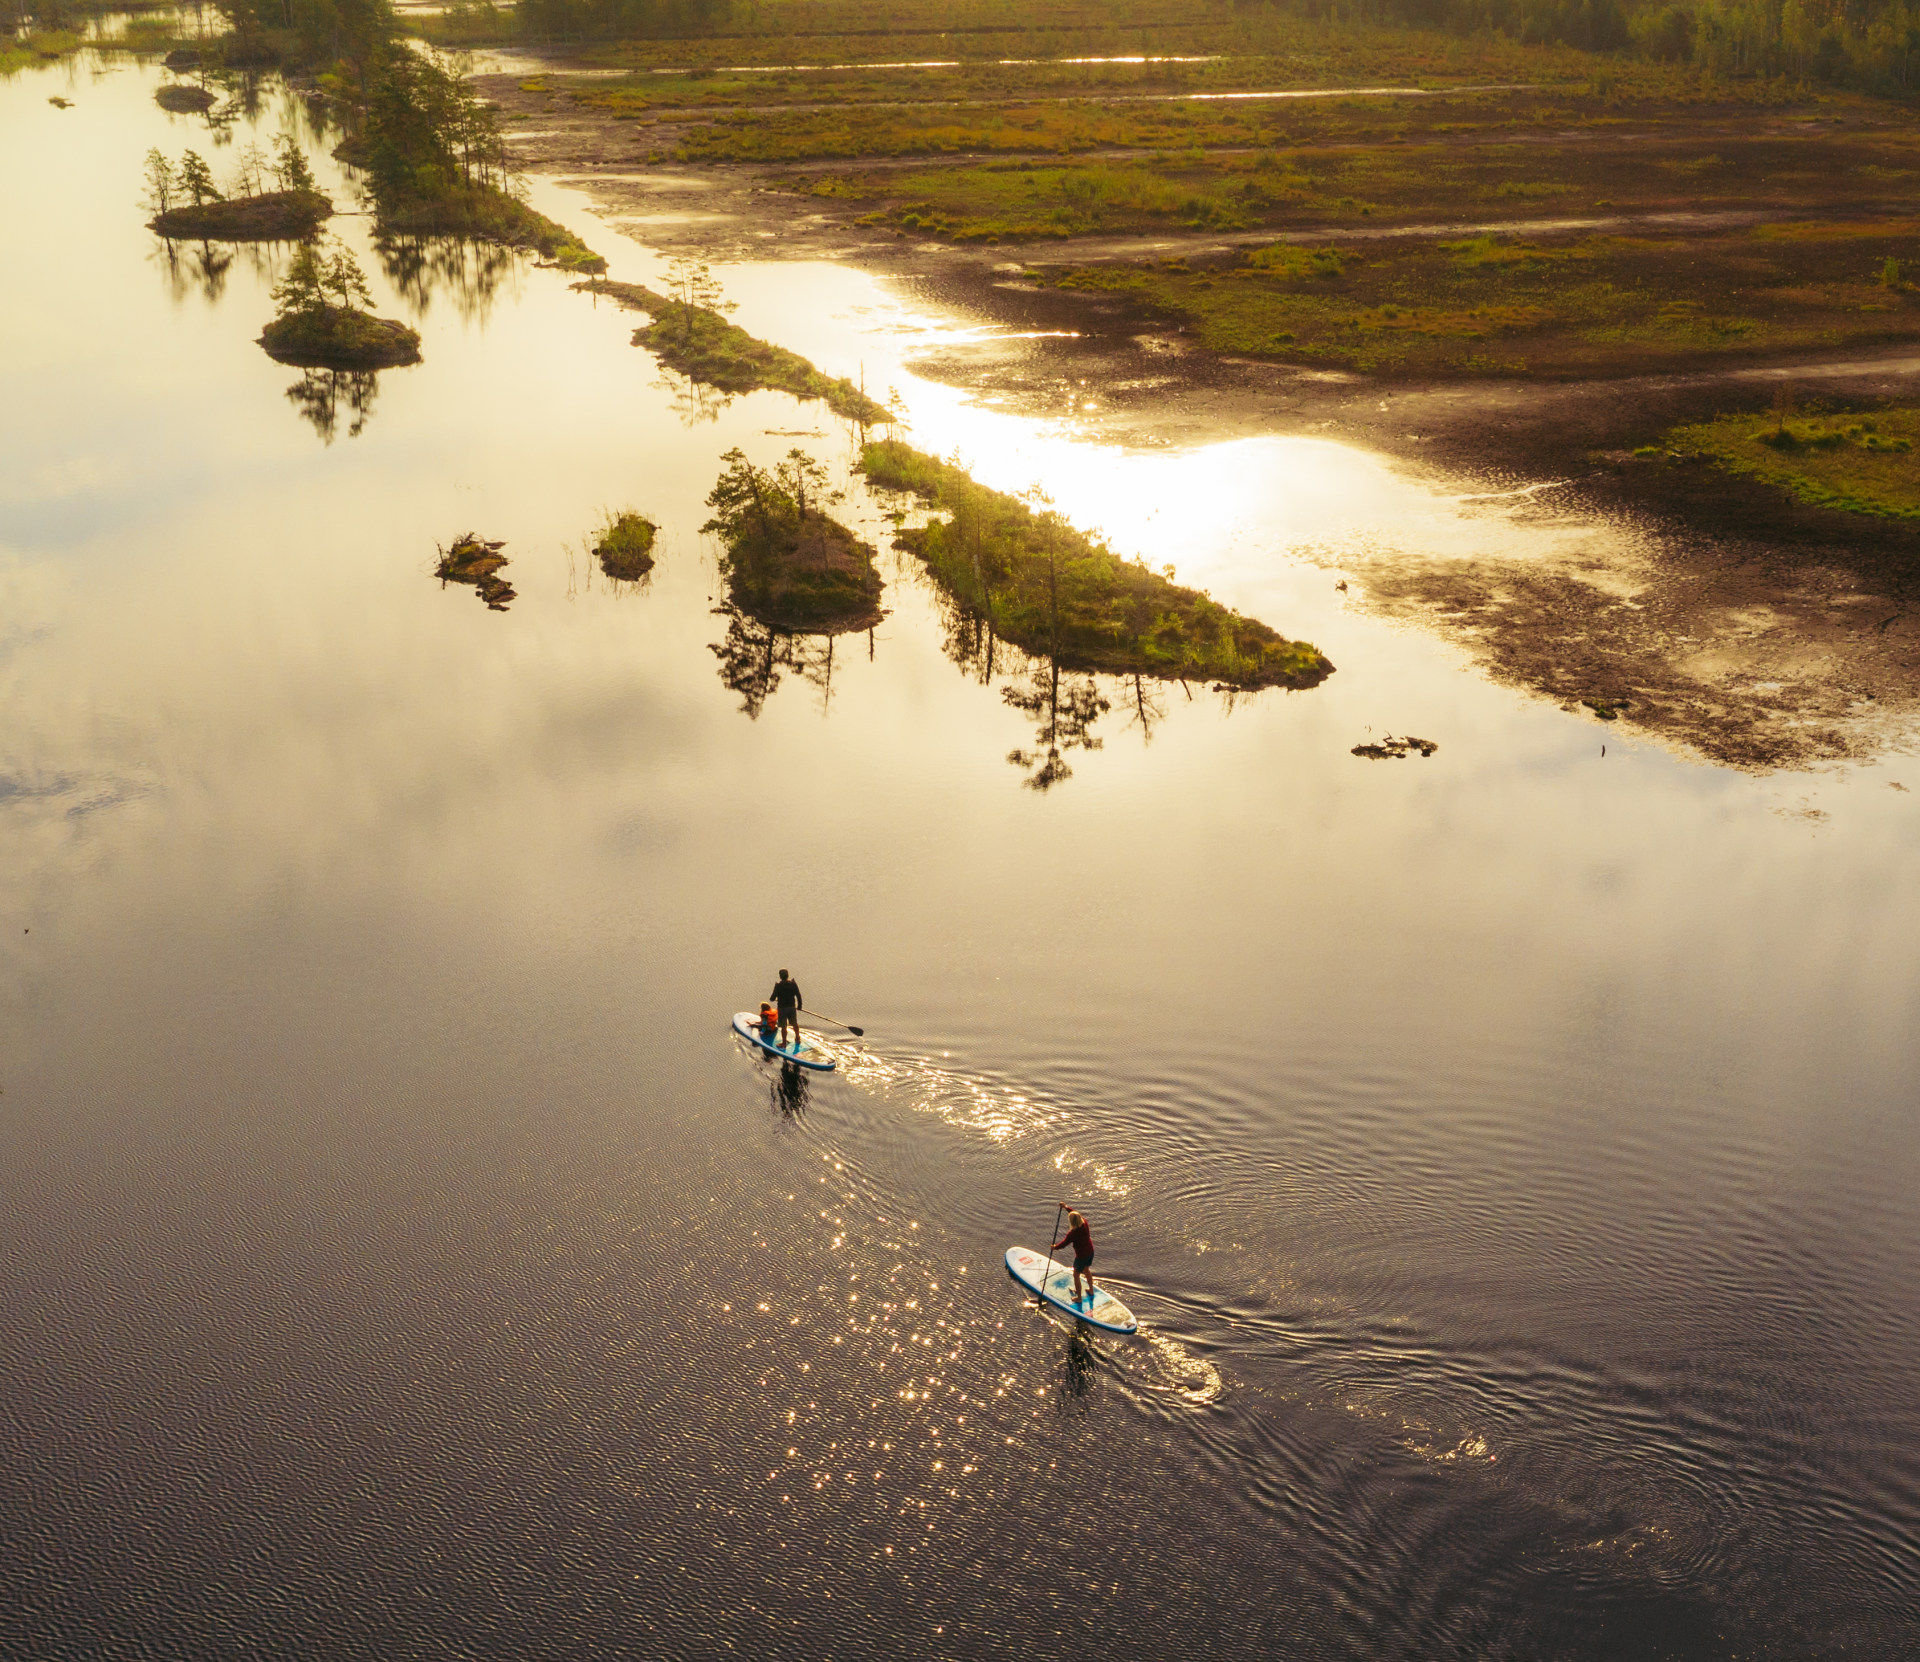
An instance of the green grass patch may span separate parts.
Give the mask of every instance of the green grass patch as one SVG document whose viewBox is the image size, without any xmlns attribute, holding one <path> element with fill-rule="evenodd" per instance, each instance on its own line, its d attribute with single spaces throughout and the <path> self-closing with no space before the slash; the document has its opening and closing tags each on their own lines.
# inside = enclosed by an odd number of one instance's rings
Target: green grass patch
<svg viewBox="0 0 1920 1662">
<path fill-rule="evenodd" d="M 649 574 L 655 562 L 653 552 L 657 526 L 636 511 L 627 510 L 608 517 L 595 536 L 593 552 L 606 576 L 619 581 L 635 582 Z"/>
<path fill-rule="evenodd" d="M 1920 221 L 1912 218 L 1883 218 L 1854 221 L 1800 221 L 1766 224 L 1754 227 L 1751 236 L 1766 241 L 1817 242 L 1911 240 L 1920 236 Z"/>
<path fill-rule="evenodd" d="M 1558 263 L 1586 257 L 1590 250 L 1578 245 L 1541 246 L 1537 244 L 1485 235 L 1465 240 L 1444 242 L 1439 245 L 1457 267 L 1471 271 L 1540 271 Z"/>
<path fill-rule="evenodd" d="M 21 34 L 0 36 L 0 76 L 10 76 L 22 70 L 42 65 L 72 53 L 88 43 L 82 35 L 73 30 L 56 29 L 30 29 Z"/>
<path fill-rule="evenodd" d="M 1271 277 L 1296 280 L 1335 279 L 1342 275 L 1343 266 L 1341 253 L 1335 248 L 1310 249 L 1299 245 L 1278 244 L 1253 251 L 1246 260 L 1249 268 Z"/>
<path fill-rule="evenodd" d="M 1915 467 L 1914 446 L 1920 442 L 1920 406 L 1894 406 L 1862 414 L 1818 415 L 1801 419 L 1772 415 L 1730 415 L 1676 428 L 1665 436 L 1664 445 L 1675 454 L 1704 458 L 1725 471 L 1779 488 L 1800 501 L 1847 513 L 1883 518 L 1920 519 L 1920 467 Z"/>
<path fill-rule="evenodd" d="M 874 486 L 912 493 L 948 517 L 900 533 L 899 543 L 920 558 L 943 588 L 966 610 L 989 621 L 1000 636 L 1029 653 L 1047 655 L 1069 668 L 1214 681 L 1240 688 L 1317 686 L 1334 668 L 1311 644 L 1293 641 L 1132 560 L 1124 559 L 1051 512 L 976 483 L 963 469 L 891 439 L 867 444 L 861 464 Z"/>
<path fill-rule="evenodd" d="M 828 378 L 803 357 L 753 336 L 708 307 L 686 304 L 637 284 L 600 281 L 580 286 L 608 296 L 621 305 L 650 314 L 653 321 L 635 331 L 632 341 L 654 353 L 667 367 L 725 392 L 740 393 L 763 389 L 781 390 L 797 398 L 824 401 L 835 413 L 855 422 L 875 423 L 890 420 L 890 412 L 845 378 Z"/>
</svg>

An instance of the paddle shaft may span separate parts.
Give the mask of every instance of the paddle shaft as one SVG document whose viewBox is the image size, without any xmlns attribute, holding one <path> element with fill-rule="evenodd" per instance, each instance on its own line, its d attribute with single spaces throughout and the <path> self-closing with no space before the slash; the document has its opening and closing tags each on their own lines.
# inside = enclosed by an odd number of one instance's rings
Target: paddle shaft
<svg viewBox="0 0 1920 1662">
<path fill-rule="evenodd" d="M 1063 1201 L 1057 1203 L 1056 1216 L 1056 1221 L 1051 1231 L 1057 1239 L 1059 1234 L 1059 1226 L 1065 1205 Z M 1044 1286 L 1050 1278 L 1053 1265 L 1052 1253 L 1054 1249 L 1051 1243 L 1047 1253 L 1048 1268 L 1046 1275 L 1042 1278 Z M 1044 1304 L 1043 1300 L 1036 1293 L 1036 1304 Z"/>
<path fill-rule="evenodd" d="M 836 1026 L 841 1027 L 857 1036 L 864 1036 L 864 1028 L 839 1021 L 816 1010 L 805 1012 L 819 1019 L 825 1019 Z"/>
</svg>

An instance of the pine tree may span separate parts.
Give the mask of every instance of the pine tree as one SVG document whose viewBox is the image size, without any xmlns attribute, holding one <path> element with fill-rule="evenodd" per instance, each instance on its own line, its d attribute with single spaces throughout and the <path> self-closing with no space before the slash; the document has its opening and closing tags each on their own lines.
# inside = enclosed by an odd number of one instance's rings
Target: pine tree
<svg viewBox="0 0 1920 1662">
<path fill-rule="evenodd" d="M 325 263 L 323 287 L 341 309 L 371 305 L 371 293 L 361 268 L 350 250 L 343 244 L 337 244 Z"/>
<path fill-rule="evenodd" d="M 830 478 L 827 468 L 798 447 L 790 448 L 787 458 L 777 465 L 774 475 L 776 482 L 795 502 L 797 519 L 803 522 L 807 516 L 810 496 L 816 508 L 821 504 L 839 502 L 845 493 L 830 488 Z"/>
<path fill-rule="evenodd" d="M 306 242 L 299 245 L 285 275 L 272 291 L 277 320 L 297 315 L 321 315 L 327 311 L 328 268 L 314 242 Z"/>
<path fill-rule="evenodd" d="M 691 342 L 696 312 L 702 310 L 722 314 L 736 310 L 735 304 L 724 299 L 724 291 L 706 263 L 691 256 L 681 255 L 673 258 L 669 263 L 666 282 L 668 294 L 680 309 L 683 344 Z"/>
<path fill-rule="evenodd" d="M 147 188 L 147 205 L 157 214 L 164 214 L 170 209 L 178 183 L 173 166 L 159 148 L 153 148 L 146 155 L 144 169 L 144 176 Z"/>
<path fill-rule="evenodd" d="M 266 155 L 257 144 L 249 144 L 237 155 L 232 194 L 243 197 L 255 196 L 262 192 L 268 165 Z"/>
<path fill-rule="evenodd" d="M 277 140 L 272 170 L 282 191 L 312 191 L 316 188 L 313 175 L 302 150 L 292 134 L 283 132 Z"/>
<path fill-rule="evenodd" d="M 183 192 L 190 196 L 195 207 L 223 199 L 214 181 L 211 170 L 205 160 L 191 149 L 184 154 L 178 173 L 178 183 Z"/>
</svg>

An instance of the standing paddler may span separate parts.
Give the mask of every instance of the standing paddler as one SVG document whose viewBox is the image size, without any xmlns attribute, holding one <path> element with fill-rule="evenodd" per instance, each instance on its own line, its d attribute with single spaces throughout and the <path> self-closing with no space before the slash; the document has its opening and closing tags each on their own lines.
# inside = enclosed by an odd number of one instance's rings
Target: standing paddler
<svg viewBox="0 0 1920 1662">
<path fill-rule="evenodd" d="M 787 1046 L 789 1029 L 792 1034 L 792 1045 L 797 1047 L 800 1037 L 799 1014 L 803 1006 L 801 990 L 786 968 L 782 968 L 771 994 L 778 1018 L 778 1045 Z"/>
<path fill-rule="evenodd" d="M 1081 1283 L 1084 1275 L 1087 1289 L 1085 1299 L 1090 1302 L 1095 1291 L 1091 1267 L 1095 1255 L 1088 1221 L 1079 1210 L 1067 1209 L 1068 1230 L 1049 1250 L 1056 1251 L 1070 1245 L 1074 1248 L 1074 1263 L 1073 1302 L 1076 1306 L 1082 1302 Z"/>
</svg>

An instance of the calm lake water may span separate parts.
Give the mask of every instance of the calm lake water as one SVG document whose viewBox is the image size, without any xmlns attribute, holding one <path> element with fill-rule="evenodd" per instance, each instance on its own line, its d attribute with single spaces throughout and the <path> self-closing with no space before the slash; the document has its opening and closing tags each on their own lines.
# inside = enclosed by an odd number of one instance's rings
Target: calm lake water
<svg viewBox="0 0 1920 1662">
<path fill-rule="evenodd" d="M 971 656 L 914 563 L 885 552 L 887 620 L 870 636 L 780 643 L 724 615 L 703 499 L 731 445 L 767 461 L 800 443 L 846 474 L 852 438 L 824 409 L 768 393 L 703 406 L 628 341 L 635 320 L 521 260 L 458 259 L 397 293 L 357 217 L 334 221 L 425 349 L 356 415 L 351 388 L 307 386 L 255 346 L 282 251 L 166 252 L 140 223 L 141 156 L 195 145 L 225 178 L 238 148 L 305 119 L 281 90 L 220 134 L 153 106 L 153 69 L 65 65 L 0 82 L 0 1551 L 0 1649 L 14 1656 L 688 1657 L 1895 1658 L 1920 1651 L 1919 762 L 1758 779 L 1701 765 L 1488 681 L 1451 647 L 1368 619 L 1333 587 L 1342 548 L 1560 547 L 1606 528 L 1526 520 L 1333 443 L 1296 439 L 1125 454 L 914 378 L 912 355 L 972 326 L 855 269 L 779 262 L 721 270 L 743 325 L 904 399 L 915 439 L 1013 490 L 1040 481 L 1073 519 L 1329 653 L 1339 672 L 1317 691 L 1253 698 L 1065 678 L 1108 704 L 1048 791 L 1035 719 L 1004 696 L 1048 694 L 1046 670 Z M 1137 1341 L 1085 1343 L 1021 1300 L 1000 1269 L 1008 1245 L 1045 1245 L 1062 1194 L 1091 1210 L 1103 1273 L 1145 1322 Z M 823 1011 L 868 1029 L 836 1075 L 792 1084 L 743 1053 L 725 1026 L 788 965 Z M 634 506 L 660 523 L 659 566 L 644 589 L 609 585 L 584 554 L 602 512 Z M 518 599 L 502 614 L 432 577 L 436 548 L 467 529 L 505 542 Z M 550 181 L 535 196 L 642 282 L 660 262 Z M 1408 730 L 1439 743 L 1430 760 L 1365 761 L 1352 745 Z M 883 511 L 849 478 L 845 512 L 885 545 Z M 353 192 L 302 125 L 337 202 Z"/>
</svg>

